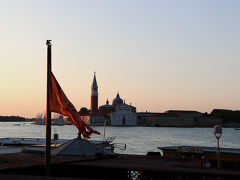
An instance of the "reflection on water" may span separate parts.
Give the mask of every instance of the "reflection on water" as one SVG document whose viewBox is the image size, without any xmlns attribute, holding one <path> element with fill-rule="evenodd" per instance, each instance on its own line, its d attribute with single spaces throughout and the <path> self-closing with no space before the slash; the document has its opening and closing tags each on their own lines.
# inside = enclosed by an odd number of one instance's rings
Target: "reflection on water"
<svg viewBox="0 0 240 180">
<path fill-rule="evenodd" d="M 124 143 L 127 145 L 127 149 L 124 151 L 116 151 L 120 153 L 137 154 L 145 154 L 149 151 L 158 151 L 157 147 L 180 145 L 204 146 L 215 147 L 216 145 L 216 139 L 213 133 L 212 128 L 179 128 L 157 127 L 106 127 L 106 137 L 115 136 L 116 138 L 114 142 L 120 143 Z M 45 126 L 39 125 L 33 125 L 29 123 L 24 123 L 0 122 L 0 137 L 22 137 L 41 138 L 45 138 Z M 240 142 L 239 144 L 240 135 L 240 131 L 235 130 L 232 128 L 223 128 L 223 134 L 220 140 L 220 146 L 230 148 L 240 148 Z M 66 125 L 64 126 L 52 126 L 52 134 L 58 133 L 60 139 L 71 139 L 77 137 L 77 127 L 70 125 Z M 94 128 L 102 133 L 102 135 L 93 135 L 92 139 L 102 140 L 103 136 L 103 126 L 95 126 Z"/>
</svg>

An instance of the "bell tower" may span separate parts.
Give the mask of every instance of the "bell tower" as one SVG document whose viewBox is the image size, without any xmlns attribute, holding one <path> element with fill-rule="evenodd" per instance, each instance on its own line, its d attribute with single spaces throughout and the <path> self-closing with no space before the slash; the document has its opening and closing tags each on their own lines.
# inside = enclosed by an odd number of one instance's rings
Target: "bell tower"
<svg viewBox="0 0 240 180">
<path fill-rule="evenodd" d="M 99 112 L 98 111 L 98 87 L 96 79 L 96 72 L 94 72 L 94 76 L 93 81 L 91 88 L 91 113 Z"/>
</svg>

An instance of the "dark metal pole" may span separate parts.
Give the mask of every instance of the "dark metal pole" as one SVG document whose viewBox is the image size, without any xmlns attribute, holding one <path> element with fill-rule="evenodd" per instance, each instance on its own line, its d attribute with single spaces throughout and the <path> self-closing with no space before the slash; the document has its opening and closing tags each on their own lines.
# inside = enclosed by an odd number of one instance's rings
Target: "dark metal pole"
<svg viewBox="0 0 240 180">
<path fill-rule="evenodd" d="M 220 168 L 220 156 L 219 158 L 220 153 L 219 140 L 219 138 L 217 138 L 217 158 L 218 164 L 218 168 Z"/>
<path fill-rule="evenodd" d="M 45 148 L 45 175 L 50 176 L 51 168 L 51 120 L 50 103 L 50 91 L 51 81 L 50 77 L 51 69 L 51 40 L 47 40 L 46 44 L 47 46 L 47 95 L 46 112 L 46 131 Z"/>
</svg>

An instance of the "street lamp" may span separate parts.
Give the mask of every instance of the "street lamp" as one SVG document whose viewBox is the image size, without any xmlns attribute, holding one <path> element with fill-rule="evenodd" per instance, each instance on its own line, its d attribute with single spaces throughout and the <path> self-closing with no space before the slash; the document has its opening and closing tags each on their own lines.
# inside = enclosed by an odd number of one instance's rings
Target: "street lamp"
<svg viewBox="0 0 240 180">
<path fill-rule="evenodd" d="M 219 140 L 222 134 L 222 129 L 220 125 L 215 125 L 213 131 L 214 134 L 217 139 L 217 154 L 218 168 L 220 168 L 220 164 L 219 155 L 220 153 Z"/>
</svg>

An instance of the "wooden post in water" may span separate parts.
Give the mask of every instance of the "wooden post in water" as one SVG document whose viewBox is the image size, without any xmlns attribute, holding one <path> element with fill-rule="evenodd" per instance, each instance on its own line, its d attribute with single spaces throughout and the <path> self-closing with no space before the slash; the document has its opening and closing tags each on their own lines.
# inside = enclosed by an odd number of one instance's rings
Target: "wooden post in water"
<svg viewBox="0 0 240 180">
<path fill-rule="evenodd" d="M 51 40 L 47 40 L 46 44 L 47 46 L 47 94 L 46 111 L 46 129 L 45 146 L 45 174 L 46 176 L 50 176 L 51 170 L 51 120 L 50 103 L 50 93 L 51 79 L 50 75 L 51 71 L 51 49 L 52 43 L 51 45 Z"/>
</svg>

